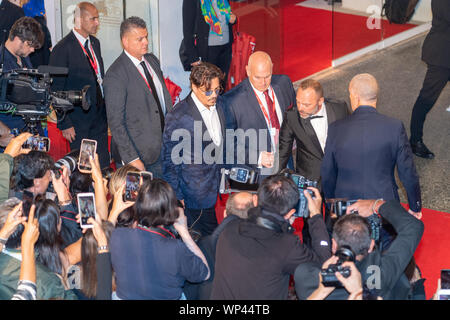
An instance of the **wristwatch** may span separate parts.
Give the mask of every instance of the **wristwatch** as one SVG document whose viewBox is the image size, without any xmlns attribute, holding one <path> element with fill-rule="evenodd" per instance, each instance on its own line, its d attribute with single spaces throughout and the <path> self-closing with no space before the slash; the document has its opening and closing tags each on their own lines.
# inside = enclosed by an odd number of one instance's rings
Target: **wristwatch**
<svg viewBox="0 0 450 320">
<path fill-rule="evenodd" d="M 105 251 L 109 251 L 109 247 L 107 246 L 99 246 L 98 248 L 98 252 Z"/>
</svg>

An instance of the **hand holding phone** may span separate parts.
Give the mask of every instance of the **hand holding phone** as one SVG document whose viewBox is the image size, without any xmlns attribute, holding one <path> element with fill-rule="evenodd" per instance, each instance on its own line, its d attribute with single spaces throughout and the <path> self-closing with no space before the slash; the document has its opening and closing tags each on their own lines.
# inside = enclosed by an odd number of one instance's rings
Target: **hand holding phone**
<svg viewBox="0 0 450 320">
<path fill-rule="evenodd" d="M 124 196 L 124 200 L 125 202 L 129 201 L 134 202 L 136 201 L 140 186 L 141 176 L 141 174 L 137 172 L 128 172 L 126 178 L 126 184 Z"/>
<path fill-rule="evenodd" d="M 94 193 L 81 193 L 77 195 L 78 206 L 78 210 L 80 215 L 80 226 L 85 229 L 88 228 L 93 228 L 93 225 L 88 223 L 88 219 L 92 217 L 92 218 L 96 219 L 97 217 L 96 209 L 95 204 L 95 197 Z"/>
<path fill-rule="evenodd" d="M 23 144 L 22 148 L 34 151 L 38 151 L 47 152 L 47 154 L 50 150 L 50 139 L 46 137 L 35 136 L 31 136 L 33 137 L 28 138 L 26 142 Z"/>
<path fill-rule="evenodd" d="M 90 162 L 90 158 L 94 159 L 96 153 L 97 147 L 97 141 L 93 140 L 83 139 L 81 144 L 78 165 L 79 172 L 80 171 L 92 172 L 92 167 Z"/>
</svg>

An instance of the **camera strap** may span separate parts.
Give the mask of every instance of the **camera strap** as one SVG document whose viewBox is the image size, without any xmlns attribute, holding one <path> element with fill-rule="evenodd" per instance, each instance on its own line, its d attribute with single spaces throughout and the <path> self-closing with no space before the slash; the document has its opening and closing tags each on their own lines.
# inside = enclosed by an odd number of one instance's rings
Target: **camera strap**
<svg viewBox="0 0 450 320">
<path fill-rule="evenodd" d="M 148 232 L 156 234 L 165 238 L 174 238 L 175 240 L 176 236 L 174 234 L 165 228 L 163 227 L 146 227 L 142 225 L 138 224 L 137 229 Z"/>
</svg>

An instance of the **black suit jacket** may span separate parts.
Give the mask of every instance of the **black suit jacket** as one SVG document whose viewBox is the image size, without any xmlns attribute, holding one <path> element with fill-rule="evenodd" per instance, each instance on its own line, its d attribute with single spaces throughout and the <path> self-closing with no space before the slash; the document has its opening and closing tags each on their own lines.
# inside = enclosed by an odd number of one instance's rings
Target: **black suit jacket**
<svg viewBox="0 0 450 320">
<path fill-rule="evenodd" d="M 115 61 L 107 71 L 104 81 L 105 98 L 108 120 L 114 143 L 117 147 L 121 160 L 126 164 L 139 158 L 146 166 L 156 163 L 161 153 L 162 139 L 162 131 L 159 113 L 157 104 L 144 79 L 130 58 L 123 52 Z M 170 112 L 173 108 L 171 96 L 166 87 L 159 61 L 153 54 L 146 54 L 144 57 L 158 76 L 163 88 L 166 113 Z"/>
<path fill-rule="evenodd" d="M 408 299 L 411 292 L 411 286 L 404 272 L 412 257 L 422 237 L 424 230 L 424 225 L 422 222 L 411 215 L 396 201 L 389 201 L 380 207 L 379 213 L 385 219 L 394 227 L 397 233 L 397 237 L 386 251 L 381 252 L 376 248 L 362 260 L 355 263 L 356 267 L 360 271 L 363 284 L 370 284 L 379 287 L 374 289 L 374 293 L 386 300 L 404 300 Z M 298 266 L 294 276 L 296 292 L 300 300 L 305 300 L 318 287 L 319 281 L 319 274 L 321 265 L 314 263 L 307 263 Z M 348 292 L 344 289 L 335 289 L 326 300 L 346 300 L 348 297 Z"/>
<path fill-rule="evenodd" d="M 450 1 L 446 0 L 432 0 L 431 4 L 433 16 L 432 27 L 423 44 L 422 58 L 427 64 L 450 68 Z"/>
<path fill-rule="evenodd" d="M 329 126 L 327 142 L 321 168 L 322 186 L 326 199 L 338 198 L 361 199 L 370 199 L 399 200 L 398 189 L 395 180 L 395 168 L 397 167 L 399 177 L 406 190 L 410 207 L 413 211 L 417 212 L 421 210 L 421 191 L 411 148 L 405 129 L 401 121 L 378 113 L 375 108 L 368 106 L 359 106 L 350 117 L 335 122 Z"/>
<path fill-rule="evenodd" d="M 244 164 L 256 168 L 259 155 L 264 151 L 272 152 L 271 138 L 265 118 L 253 89 L 248 78 L 240 84 L 225 94 L 218 105 L 223 108 L 226 119 L 226 127 L 233 130 L 242 129 L 245 133 L 248 129 L 255 134 L 256 140 L 252 142 L 246 137 L 244 146 L 236 139 L 233 141 L 229 140 L 230 136 L 227 135 L 227 156 L 226 163 L 229 164 L 230 160 L 235 164 Z M 296 103 L 295 92 L 291 80 L 285 75 L 273 75 L 271 83 L 283 115 L 290 108 L 295 107 Z M 245 152 L 240 152 L 240 147 L 244 147 Z M 231 144 L 235 148 L 228 148 Z"/>
<path fill-rule="evenodd" d="M 296 172 L 301 175 L 311 180 L 316 181 L 320 181 L 320 166 L 324 155 L 321 147 L 319 141 L 316 136 L 309 136 L 300 120 L 300 116 L 297 108 L 292 108 L 286 112 L 284 121 L 280 133 L 279 158 L 280 156 L 280 170 L 286 168 L 290 157 L 292 153 L 293 142 L 296 141 L 297 148 L 296 159 Z M 328 125 L 349 115 L 348 105 L 344 102 L 333 100 L 325 99 L 326 112 L 327 112 Z"/>
<path fill-rule="evenodd" d="M 101 92 L 97 92 L 97 79 L 89 61 L 80 45 L 80 44 L 72 30 L 68 35 L 61 40 L 54 48 L 51 53 L 49 65 L 68 68 L 69 72 L 68 76 L 59 76 L 55 77 L 52 85 L 52 91 L 82 90 L 85 85 L 90 85 L 89 94 L 91 105 L 89 111 L 83 111 L 81 107 L 76 107 L 61 121 L 58 120 L 58 129 L 63 130 L 74 127 L 77 132 L 84 131 L 94 125 L 102 125 L 106 128 L 106 111 L 102 100 L 98 101 L 101 97 Z M 99 64 L 102 76 L 104 76 L 104 66 L 101 54 L 100 43 L 97 38 L 90 36 L 90 40 Z"/>
<path fill-rule="evenodd" d="M 4 41 L 0 45 L 4 43 L 9 35 L 10 30 L 15 22 L 20 18 L 25 16 L 24 12 L 22 8 L 12 3 L 7 0 L 3 0 L 0 6 L 0 41 Z"/>
</svg>

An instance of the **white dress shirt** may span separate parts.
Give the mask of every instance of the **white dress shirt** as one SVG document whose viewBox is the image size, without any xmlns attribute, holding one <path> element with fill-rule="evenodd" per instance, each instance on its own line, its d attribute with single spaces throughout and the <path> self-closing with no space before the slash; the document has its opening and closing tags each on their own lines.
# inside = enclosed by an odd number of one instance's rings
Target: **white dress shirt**
<svg viewBox="0 0 450 320">
<path fill-rule="evenodd" d="M 192 92 L 191 96 L 195 104 L 199 111 L 206 126 L 208 132 L 213 142 L 216 146 L 220 146 L 222 142 L 222 129 L 221 125 L 216 106 L 211 106 L 209 109 L 204 106 L 196 96 L 194 92 Z"/>
<path fill-rule="evenodd" d="M 151 66 L 145 59 L 143 56 L 140 61 L 138 59 L 134 57 L 125 50 L 124 49 L 125 54 L 130 58 L 133 63 L 137 68 L 143 77 L 145 78 L 145 73 L 143 68 L 141 64 L 142 61 L 144 61 L 150 74 L 152 77 L 157 93 L 164 114 L 166 114 L 166 108 L 165 104 L 163 88 L 158 76 L 157 75 Z"/>
<path fill-rule="evenodd" d="M 322 106 L 321 110 L 316 114 L 313 116 L 321 116 L 324 118 L 316 118 L 311 120 L 311 124 L 314 129 L 315 132 L 321 146 L 323 153 L 324 151 L 327 138 L 328 128 L 328 122 L 326 108 L 325 103 L 323 103 Z"/>
</svg>

